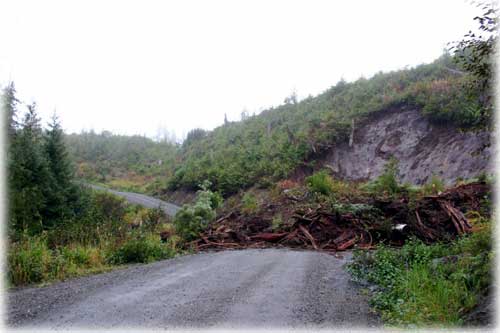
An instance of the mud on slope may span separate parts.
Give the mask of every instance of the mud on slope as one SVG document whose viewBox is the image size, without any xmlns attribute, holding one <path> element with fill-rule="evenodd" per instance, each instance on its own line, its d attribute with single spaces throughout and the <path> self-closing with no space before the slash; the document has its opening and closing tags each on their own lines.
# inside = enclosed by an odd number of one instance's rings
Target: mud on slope
<svg viewBox="0 0 500 333">
<path fill-rule="evenodd" d="M 412 108 L 399 107 L 373 114 L 359 124 L 355 124 L 355 128 L 352 147 L 347 143 L 338 144 L 322 161 L 323 166 L 331 169 L 337 177 L 349 180 L 365 180 L 374 178 L 381 174 L 386 163 L 393 155 L 399 162 L 399 171 L 400 181 L 418 185 L 426 183 L 434 174 L 443 180 L 449 185 L 459 178 L 471 178 L 483 172 L 492 172 L 490 158 L 493 152 L 491 145 L 490 133 L 484 132 L 479 133 L 461 132 L 453 126 L 439 125 L 432 123 L 417 110 Z"/>
</svg>

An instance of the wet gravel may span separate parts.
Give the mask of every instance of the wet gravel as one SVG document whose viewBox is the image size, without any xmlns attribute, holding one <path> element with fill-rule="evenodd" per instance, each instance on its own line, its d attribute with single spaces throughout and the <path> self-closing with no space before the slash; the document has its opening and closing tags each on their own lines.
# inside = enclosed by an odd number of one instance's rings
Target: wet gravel
<svg viewBox="0 0 500 333">
<path fill-rule="evenodd" d="M 11 327 L 60 329 L 77 328 L 209 328 L 329 328 L 376 327 L 380 325 L 378 318 L 370 312 L 366 296 L 361 293 L 359 287 L 350 280 L 348 274 L 343 267 L 350 258 L 350 252 L 338 257 L 323 253 L 282 249 L 252 249 L 235 251 L 211 252 L 185 256 L 146 265 L 136 265 L 128 268 L 53 284 L 49 286 L 22 288 L 8 292 L 7 323 Z"/>
</svg>

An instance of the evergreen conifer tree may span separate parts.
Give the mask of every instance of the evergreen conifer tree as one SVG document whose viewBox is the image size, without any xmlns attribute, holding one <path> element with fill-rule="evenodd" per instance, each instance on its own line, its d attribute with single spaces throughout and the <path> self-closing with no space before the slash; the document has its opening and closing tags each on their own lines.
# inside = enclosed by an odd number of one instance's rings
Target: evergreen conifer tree
<svg viewBox="0 0 500 333">
<path fill-rule="evenodd" d="M 74 176 L 74 170 L 65 145 L 64 138 L 64 134 L 57 116 L 54 114 L 45 135 L 43 150 L 48 164 L 48 169 L 50 176 L 48 179 L 50 183 L 48 188 L 49 192 L 47 196 L 47 205 L 44 211 L 45 218 L 49 225 L 54 225 L 71 216 L 73 211 L 72 207 L 77 198 L 77 190 L 76 186 L 73 182 Z"/>
<path fill-rule="evenodd" d="M 43 213 L 46 206 L 46 196 L 48 192 L 48 182 L 50 175 L 44 155 L 42 151 L 42 131 L 36 109 L 35 103 L 28 105 L 28 110 L 21 124 L 21 128 L 17 131 L 15 139 L 10 146 L 10 160 L 8 173 L 9 185 L 9 193 L 10 203 L 9 208 L 11 228 L 17 232 L 25 230 L 31 234 L 39 233 L 44 228 Z"/>
<path fill-rule="evenodd" d="M 16 130 L 17 124 L 16 118 L 17 114 L 17 108 L 18 100 L 15 95 L 16 94 L 16 90 L 13 82 L 11 82 L 3 89 L 2 100 L 2 106 L 4 114 L 4 131 L 7 135 L 7 140 L 12 140 Z"/>
</svg>

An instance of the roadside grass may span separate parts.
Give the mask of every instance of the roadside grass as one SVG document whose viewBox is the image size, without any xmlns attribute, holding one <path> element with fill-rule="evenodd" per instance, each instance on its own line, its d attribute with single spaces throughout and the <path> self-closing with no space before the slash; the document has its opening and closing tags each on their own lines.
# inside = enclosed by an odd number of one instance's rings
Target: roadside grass
<svg viewBox="0 0 500 333">
<path fill-rule="evenodd" d="M 359 250 L 355 252 L 353 262 L 347 267 L 355 279 L 375 284 L 378 288 L 372 295 L 371 304 L 381 315 L 387 326 L 406 327 L 456 327 L 464 325 L 464 318 L 478 303 L 482 295 L 491 288 L 491 265 L 493 257 L 490 222 L 483 219 L 476 223 L 476 232 L 447 244 L 443 243 L 427 245 L 417 240 L 412 240 L 399 249 L 382 246 L 372 252 Z"/>
<path fill-rule="evenodd" d="M 57 228 L 45 231 L 37 235 L 30 235 L 26 232 L 11 238 L 8 249 L 7 258 L 7 280 L 9 286 L 15 286 L 44 283 L 107 271 L 117 268 L 129 263 L 144 263 L 173 257 L 182 252 L 172 224 L 160 209 L 148 209 L 135 205 L 126 204 L 122 199 L 110 193 L 98 191 L 91 191 L 89 206 L 93 208 L 80 220 L 63 221 Z M 170 229 L 170 237 L 163 242 L 160 237 L 160 232 Z"/>
<path fill-rule="evenodd" d="M 174 237 L 166 242 L 161 241 L 159 235 L 149 232 L 144 232 L 129 236 L 124 240 L 115 239 L 104 242 L 96 246 L 73 243 L 51 249 L 48 244 L 46 234 L 35 236 L 26 237 L 15 243 L 11 244 L 7 257 L 7 279 L 10 286 L 16 286 L 43 283 L 103 272 L 131 263 L 146 263 L 174 257 L 181 252 Z"/>
<path fill-rule="evenodd" d="M 7 261 L 8 265 L 8 280 L 10 284 L 14 286 L 31 284 L 65 279 L 78 276 L 105 271 L 110 269 L 110 265 L 105 260 L 102 249 L 98 247 L 88 246 L 84 246 L 75 244 L 59 247 L 55 249 L 50 249 L 48 245 L 46 234 L 38 236 L 25 237 L 21 240 L 11 245 L 8 255 Z"/>
<path fill-rule="evenodd" d="M 169 258 L 192 251 L 188 242 L 196 237 L 216 216 L 215 210 L 223 202 L 220 194 L 209 190 L 210 183 L 203 183 L 199 192 L 197 200 L 193 205 L 184 205 L 172 221 L 159 209 L 151 209 L 125 203 L 123 199 L 105 191 L 90 191 L 88 214 L 80 220 L 62 221 L 57 227 L 37 235 L 30 235 L 25 232 L 19 235 L 12 235 L 7 258 L 7 274 L 9 286 L 14 286 L 43 283 L 110 270 L 131 263 L 146 263 Z"/>
</svg>

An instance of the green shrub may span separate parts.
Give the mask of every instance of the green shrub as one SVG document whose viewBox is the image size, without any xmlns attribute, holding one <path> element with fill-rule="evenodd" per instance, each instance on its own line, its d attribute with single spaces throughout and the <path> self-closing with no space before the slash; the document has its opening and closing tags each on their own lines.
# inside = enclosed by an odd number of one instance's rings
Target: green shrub
<svg viewBox="0 0 500 333">
<path fill-rule="evenodd" d="M 246 192 L 242 198 L 242 207 L 241 209 L 243 213 L 248 214 L 253 214 L 257 212 L 258 208 L 258 202 L 256 197 L 252 193 Z"/>
<path fill-rule="evenodd" d="M 196 209 L 192 206 L 188 205 L 185 205 L 177 212 L 174 219 L 174 223 L 176 232 L 183 240 L 188 241 L 192 240 L 197 238 L 201 232 L 205 230 L 207 226 L 209 221 L 216 217 L 211 209 L 206 206 L 202 207 L 198 205 Z"/>
<path fill-rule="evenodd" d="M 480 101 L 479 92 L 477 89 L 469 94 L 463 93 L 467 84 L 467 78 L 457 78 L 438 80 L 419 84 L 421 88 L 414 101 L 422 107 L 422 113 L 427 116 L 432 120 L 439 123 L 448 123 L 452 122 L 464 128 L 472 128 L 480 125 L 483 108 Z"/>
<path fill-rule="evenodd" d="M 124 199 L 105 191 L 94 191 L 92 198 L 92 204 L 96 212 L 100 213 L 103 218 L 110 220 L 121 220 L 126 212 L 127 205 Z"/>
<path fill-rule="evenodd" d="M 140 235 L 138 236 L 126 241 L 115 251 L 110 259 L 110 262 L 115 264 L 136 263 L 146 263 L 167 258 L 172 256 L 171 252 L 161 241 L 159 236 L 149 235 Z"/>
<path fill-rule="evenodd" d="M 401 192 L 402 188 L 399 184 L 397 180 L 398 168 L 398 161 L 393 157 L 385 164 L 384 171 L 379 177 L 363 186 L 362 188 L 372 194 L 381 194 L 386 195 L 393 196 Z"/>
<path fill-rule="evenodd" d="M 216 217 L 216 208 L 218 208 L 222 202 L 222 197 L 219 193 L 215 193 L 209 190 L 210 182 L 206 181 L 201 186 L 200 184 L 201 189 L 198 193 L 197 199 L 194 205 L 184 205 L 175 215 L 173 223 L 177 234 L 185 241 L 189 241 L 197 238 L 201 232 L 205 230 L 210 222 Z"/>
<path fill-rule="evenodd" d="M 315 173 L 312 175 L 306 178 L 306 183 L 312 192 L 327 195 L 332 194 L 334 185 L 333 180 L 328 174 L 326 170 L 324 170 Z"/>
</svg>

